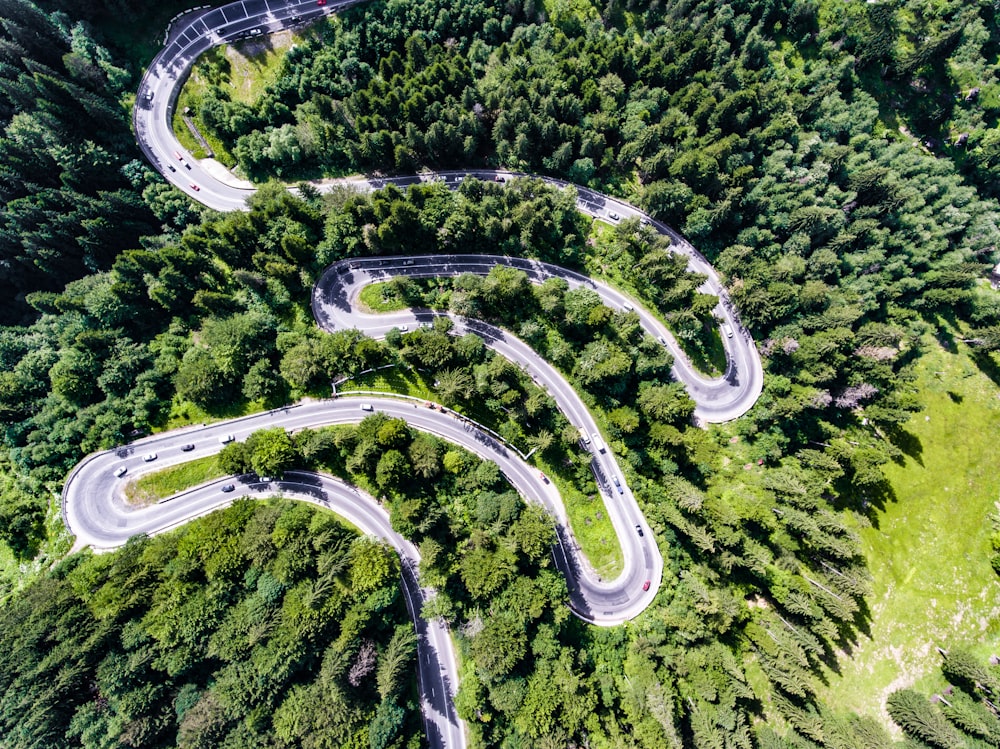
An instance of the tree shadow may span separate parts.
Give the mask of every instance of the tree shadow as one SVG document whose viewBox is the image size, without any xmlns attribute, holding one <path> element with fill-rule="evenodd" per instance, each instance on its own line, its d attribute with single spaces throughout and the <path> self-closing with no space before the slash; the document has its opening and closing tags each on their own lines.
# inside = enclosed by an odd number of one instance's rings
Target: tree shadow
<svg viewBox="0 0 1000 749">
<path fill-rule="evenodd" d="M 888 504 L 896 502 L 898 498 L 892 486 L 887 480 L 861 485 L 854 485 L 849 477 L 843 477 L 836 484 L 834 497 L 830 501 L 835 510 L 852 510 L 864 516 L 877 531 L 879 527 L 879 514 L 887 509 Z"/>
<path fill-rule="evenodd" d="M 964 396 L 958 393 L 951 391 L 947 391 L 947 394 L 953 403 L 960 404 L 964 401 Z"/>
<path fill-rule="evenodd" d="M 921 440 L 914 434 L 901 427 L 884 430 L 888 440 L 906 456 L 910 457 L 922 467 L 924 467 L 922 456 L 923 449 Z M 900 465 L 905 465 L 905 458 L 901 455 L 893 457 L 893 461 Z"/>
<path fill-rule="evenodd" d="M 1000 366 L 992 354 L 992 352 L 974 349 L 970 353 L 971 358 L 978 369 L 992 381 L 995 385 L 1000 386 Z"/>
</svg>

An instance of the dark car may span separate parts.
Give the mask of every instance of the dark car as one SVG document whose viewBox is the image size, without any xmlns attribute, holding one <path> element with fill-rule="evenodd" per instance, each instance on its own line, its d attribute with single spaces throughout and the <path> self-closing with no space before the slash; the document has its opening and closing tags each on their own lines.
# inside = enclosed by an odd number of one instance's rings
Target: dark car
<svg viewBox="0 0 1000 749">
<path fill-rule="evenodd" d="M 194 450 L 195 446 L 193 443 L 189 443 L 182 446 L 182 451 L 186 451 L 185 452 Z"/>
<path fill-rule="evenodd" d="M 635 524 L 635 528 L 639 536 L 643 538 L 644 534 L 642 527 L 638 524 Z"/>
<path fill-rule="evenodd" d="M 226 493 L 235 491 L 235 485 L 233 484 L 226 484 L 221 487 L 221 491 Z"/>
</svg>

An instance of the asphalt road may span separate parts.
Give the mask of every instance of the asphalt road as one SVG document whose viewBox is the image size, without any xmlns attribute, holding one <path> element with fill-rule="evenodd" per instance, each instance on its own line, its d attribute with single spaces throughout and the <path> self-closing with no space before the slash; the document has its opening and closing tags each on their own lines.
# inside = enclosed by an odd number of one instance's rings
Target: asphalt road
<svg viewBox="0 0 1000 749">
<path fill-rule="evenodd" d="M 213 425 L 177 430 L 133 443 L 126 447 L 89 456 L 72 471 L 63 491 L 63 512 L 68 527 L 76 536 L 75 549 L 89 545 L 98 550 L 118 548 L 136 533 L 158 534 L 227 505 L 237 498 L 267 496 L 276 492 L 329 507 L 363 530 L 390 542 L 402 558 L 404 590 L 419 633 L 418 657 L 424 715 L 429 741 L 435 747 L 465 747 L 465 735 L 453 707 L 458 678 L 453 645 L 445 628 L 418 616 L 424 595 L 414 575 L 420 557 L 415 547 L 392 530 L 385 510 L 371 497 L 333 478 L 297 472 L 289 477 L 295 480 L 259 484 L 246 477 L 236 480 L 237 490 L 227 494 L 220 489 L 229 479 L 211 483 L 164 502 L 141 509 L 128 508 L 120 494 L 124 482 L 143 473 L 213 454 L 221 450 L 226 435 L 241 441 L 260 428 L 280 427 L 291 430 L 360 421 L 368 412 L 360 410 L 361 398 L 345 398 L 336 400 L 312 402 Z M 554 486 L 541 478 L 538 471 L 492 437 L 455 415 L 427 408 L 422 404 L 395 399 L 365 397 L 364 402 L 389 415 L 405 419 L 411 425 L 462 446 L 485 459 L 496 462 L 507 479 L 527 500 L 543 504 L 554 518 L 560 541 L 552 556 L 567 578 L 572 611 L 582 618 L 600 625 L 620 624 L 637 615 L 651 603 L 662 577 L 662 559 L 650 532 L 640 538 L 633 528 L 618 530 L 625 558 L 625 571 L 614 581 L 601 581 L 582 560 L 572 541 L 561 499 Z M 629 510 L 639 512 L 632 496 L 626 494 Z M 142 459 L 151 452 L 158 456 L 152 463 Z M 115 476 L 120 467 L 127 469 L 124 477 Z M 648 591 L 641 590 L 645 580 L 652 582 Z M 193 443 L 191 451 L 180 449 Z"/>
<path fill-rule="evenodd" d="M 164 49 L 155 57 L 143 78 L 133 113 L 137 141 L 147 157 L 165 178 L 194 199 L 210 207 L 224 211 L 244 209 L 253 189 L 223 183 L 193 158 L 175 138 L 170 124 L 182 80 L 199 55 L 213 46 L 244 37 L 256 29 L 265 34 L 310 22 L 321 16 L 356 4 L 357 0 L 330 3 L 324 6 L 293 0 L 245 0 L 215 9 L 196 11 L 178 17 L 170 27 Z M 548 177 L 539 177 L 552 185 L 575 188 L 579 211 L 613 224 L 629 218 L 638 218 L 672 239 L 673 248 L 687 257 L 689 269 L 707 277 L 700 290 L 720 299 L 714 313 L 720 321 L 721 339 L 727 351 L 727 368 L 722 378 L 708 379 L 695 369 L 669 332 L 633 301 L 646 327 L 664 338 L 676 361 L 675 375 L 684 383 L 697 405 L 696 416 L 704 422 L 724 422 L 741 416 L 755 403 L 763 388 L 762 363 L 751 336 L 743 327 L 722 282 L 712 265 L 676 231 L 630 204 L 583 187 Z M 400 186 L 429 181 L 441 181 L 454 189 L 467 176 L 485 180 L 525 176 L 504 170 L 465 170 L 385 178 L 358 177 L 326 182 L 321 189 L 350 185 L 369 192 L 393 184 Z M 599 290 L 608 302 L 624 304 L 627 297 L 604 285 Z"/>
<path fill-rule="evenodd" d="M 424 718 L 429 742 L 432 747 L 465 747 L 467 738 L 453 707 L 458 678 L 453 645 L 446 629 L 419 616 L 424 595 L 415 576 L 418 550 L 392 530 L 384 509 L 372 498 L 333 478 L 297 472 L 269 485 L 239 480 L 235 493 L 221 493 L 221 480 L 141 511 L 127 508 L 118 495 L 123 481 L 142 472 L 208 455 L 221 450 L 220 435 L 231 434 L 241 440 L 257 429 L 277 426 L 292 429 L 358 421 L 365 415 L 353 399 L 311 403 L 205 427 L 179 430 L 86 458 L 73 472 L 64 487 L 63 508 L 67 525 L 77 537 L 76 547 L 116 548 L 136 533 L 159 533 L 210 512 L 242 496 L 265 496 L 275 492 L 328 506 L 362 529 L 391 543 L 400 555 L 407 603 L 419 633 L 418 656 Z M 396 325 L 426 321 L 424 313 L 405 312 L 365 319 L 351 304 L 360 286 L 394 273 L 429 276 L 465 272 L 485 272 L 497 262 L 524 269 L 535 282 L 554 275 L 594 289 L 610 307 L 633 306 L 644 328 L 672 351 L 677 379 L 684 383 L 696 404 L 696 417 L 705 422 L 724 422 L 746 413 L 763 389 L 760 357 L 748 333 L 743 329 L 715 270 L 682 236 L 626 203 L 575 185 L 580 211 L 612 224 L 635 216 L 672 238 L 674 249 L 687 255 L 690 269 L 707 277 L 702 290 L 721 299 L 715 313 L 735 334 L 722 336 L 729 362 L 724 378 L 708 379 L 695 370 L 667 330 L 642 306 L 614 289 L 555 266 L 511 258 L 427 257 L 383 259 L 346 261 L 346 273 L 334 265 L 315 289 L 313 303 L 318 322 L 325 327 L 358 327 L 375 336 Z M 498 463 L 505 476 L 526 499 L 544 504 L 555 520 L 559 541 L 553 555 L 567 579 L 573 612 L 597 625 L 617 625 L 639 614 L 652 600 L 662 578 L 662 558 L 635 500 L 611 452 L 591 449 L 595 473 L 622 547 L 625 571 L 614 581 L 601 580 L 578 554 L 558 492 L 535 470 L 486 433 L 453 416 L 393 399 L 365 398 L 377 408 Z M 223 181 L 189 155 L 172 134 L 171 122 L 180 84 L 199 55 L 216 45 L 304 24 L 354 4 L 357 0 L 318 6 L 314 0 L 244 0 L 218 8 L 191 12 L 174 19 L 167 33 L 164 48 L 144 75 L 132 115 L 138 142 L 146 157 L 172 184 L 206 206 L 222 211 L 243 210 L 253 190 Z M 599 431 L 588 411 L 560 374 L 517 338 L 482 323 L 456 318 L 456 332 L 474 331 L 499 352 L 525 367 L 553 397 L 572 423 L 592 433 Z M 474 170 L 381 179 L 361 177 L 325 183 L 326 189 L 347 184 L 365 191 L 434 180 L 455 188 L 466 176 L 487 180 L 520 176 L 506 171 Z M 157 452 L 156 461 L 144 463 L 143 454 Z M 113 475 L 119 467 L 128 469 L 124 480 Z M 562 180 L 542 178 L 553 185 L 568 187 Z M 188 453 L 179 449 L 190 442 L 196 447 Z"/>
</svg>

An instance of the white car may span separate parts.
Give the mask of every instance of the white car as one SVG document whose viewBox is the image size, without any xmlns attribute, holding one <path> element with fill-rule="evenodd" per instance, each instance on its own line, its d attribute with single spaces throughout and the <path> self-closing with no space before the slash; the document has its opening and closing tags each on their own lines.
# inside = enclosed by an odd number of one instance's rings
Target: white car
<svg viewBox="0 0 1000 749">
<path fill-rule="evenodd" d="M 373 412 L 374 408 L 372 404 L 368 403 L 363 403 L 359 406 L 362 411 Z"/>
<path fill-rule="evenodd" d="M 156 453 L 150 453 L 143 456 L 143 461 L 148 463 L 154 461 L 158 457 Z"/>
<path fill-rule="evenodd" d="M 123 477 L 127 472 L 127 467 L 123 465 L 117 468 L 114 472 L 114 475 L 119 478 Z"/>
<path fill-rule="evenodd" d="M 220 444 L 227 444 L 236 440 L 233 434 L 226 434 L 219 437 L 218 440 Z"/>
</svg>

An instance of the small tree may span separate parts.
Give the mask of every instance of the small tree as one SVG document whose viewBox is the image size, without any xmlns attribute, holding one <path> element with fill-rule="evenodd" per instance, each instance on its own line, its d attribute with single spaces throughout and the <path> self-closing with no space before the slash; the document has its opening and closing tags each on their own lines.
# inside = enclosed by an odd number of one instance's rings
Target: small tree
<svg viewBox="0 0 1000 749">
<path fill-rule="evenodd" d="M 297 448 L 289 435 L 281 428 L 256 431 L 251 435 L 246 444 L 250 466 L 253 471 L 259 475 L 279 475 L 283 472 L 293 467 L 300 458 Z"/>
</svg>

